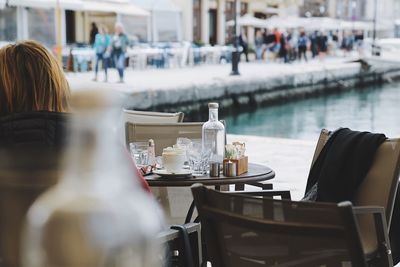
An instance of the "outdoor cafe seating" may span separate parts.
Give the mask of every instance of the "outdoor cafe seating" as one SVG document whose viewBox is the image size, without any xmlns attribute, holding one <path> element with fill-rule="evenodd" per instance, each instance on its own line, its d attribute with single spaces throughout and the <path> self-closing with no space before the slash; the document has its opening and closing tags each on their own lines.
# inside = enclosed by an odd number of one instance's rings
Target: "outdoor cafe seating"
<svg viewBox="0 0 400 267">
<path fill-rule="evenodd" d="M 138 43 L 128 48 L 126 55 L 126 63 L 127 67 L 137 70 L 156 68 L 177 68 L 189 65 L 216 64 L 231 62 L 231 53 L 233 48 L 230 46 L 222 46 L 198 45 L 190 43 L 156 43 L 152 44 L 146 43 Z M 87 45 L 81 44 L 71 45 L 62 48 L 63 62 L 64 66 L 66 66 L 68 70 L 76 72 L 85 72 L 93 69 L 95 61 L 95 52 L 93 48 Z M 111 66 L 114 65 L 110 61 Z"/>
<path fill-rule="evenodd" d="M 326 206 L 315 203 L 291 202 L 281 202 L 273 200 L 265 200 L 261 201 L 256 192 L 247 192 L 247 198 L 233 197 L 232 192 L 227 196 L 207 191 L 203 188 L 192 188 L 203 231 L 205 243 L 212 244 L 203 251 L 211 261 L 213 266 L 269 266 L 267 262 L 272 259 L 276 263 L 276 256 L 284 257 L 284 261 L 293 260 L 299 264 L 293 266 L 315 266 L 308 261 L 320 263 L 331 263 L 332 260 L 349 261 L 355 266 L 367 266 L 366 263 L 381 266 L 393 266 L 388 235 L 390 227 L 400 170 L 400 139 L 387 139 L 378 149 L 368 173 L 359 187 L 351 203 L 343 203 L 336 205 Z M 326 256 L 319 257 L 299 257 L 301 253 L 296 256 L 281 251 L 276 255 L 270 255 L 264 251 L 271 251 L 266 247 L 276 245 L 262 241 L 269 238 L 252 239 L 252 231 L 265 230 L 264 234 L 268 233 L 265 223 L 269 225 L 274 229 L 280 229 L 284 232 L 292 233 L 290 220 L 299 220 L 306 225 L 312 220 L 306 213 L 292 217 L 297 211 L 289 211 L 294 208 L 298 210 L 306 209 L 318 217 L 318 212 L 337 212 L 342 219 L 349 215 L 350 221 L 343 221 L 336 226 L 347 232 L 344 236 L 352 236 L 352 242 L 340 245 L 336 243 L 335 252 L 325 247 Z M 307 246 L 311 242 L 333 245 L 334 241 L 330 242 L 327 228 L 323 228 L 327 237 L 323 234 L 318 234 L 318 242 L 306 235 L 303 240 L 299 237 L 297 246 L 306 246 L 305 248 L 315 252 L 315 248 Z M 329 136 L 329 132 L 323 128 L 317 144 L 312 164 L 314 164 Z M 245 237 L 247 232 L 252 241 L 244 244 L 257 244 L 264 253 L 257 254 L 255 249 L 247 249 L 240 246 L 245 241 L 239 239 Z M 289 221 L 287 226 L 277 225 L 273 220 L 282 220 L 282 218 Z M 278 240 L 282 241 L 285 237 L 268 234 L 271 240 Z M 281 213 L 279 219 L 274 218 L 259 217 Z M 252 212 L 264 211 L 264 215 L 259 214 L 252 218 Z M 290 199 L 290 192 L 286 191 L 283 198 Z M 209 210 L 202 212 L 202 205 L 208 206 Z M 261 195 L 265 192 L 269 192 L 270 196 L 274 195 L 274 191 L 261 191 Z M 314 227 L 325 222 L 312 222 Z M 348 215 L 344 215 L 343 211 L 347 209 Z M 282 197 L 282 192 L 275 193 Z M 245 255 L 245 250 L 251 255 Z M 243 195 L 243 191 L 237 194 Z M 323 249 L 320 245 L 317 249 Z M 345 248 L 344 252 L 339 250 Z"/>
<path fill-rule="evenodd" d="M 351 203 L 347 202 L 336 204 L 309 202 L 298 202 L 287 200 L 278 200 L 268 197 L 251 197 L 240 194 L 224 193 L 208 189 L 200 185 L 196 185 L 191 188 L 199 214 L 204 238 L 207 245 L 207 253 L 213 267 L 229 266 L 233 267 L 252 266 L 348 266 L 341 263 L 351 263 L 351 266 L 367 266 L 363 251 L 359 232 Z"/>
<path fill-rule="evenodd" d="M 173 180 L 152 176 L 147 178 L 150 186 L 162 185 L 163 189 L 167 189 L 169 185 L 187 189 L 191 186 L 194 202 L 190 205 L 192 198 L 175 190 L 178 201 L 183 201 L 182 194 L 186 197 L 186 206 L 179 205 L 186 215 L 185 219 L 171 224 L 169 229 L 159 234 L 158 239 L 167 245 L 168 251 L 166 261 L 170 261 L 171 266 L 206 266 L 207 261 L 211 262 L 211 266 L 380 266 L 393 266 L 388 232 L 391 226 L 400 169 L 400 139 L 387 139 L 379 147 L 367 174 L 350 202 L 342 202 L 338 204 L 291 200 L 290 191 L 261 190 L 257 191 L 225 191 L 234 188 L 223 185 L 224 180 L 227 184 L 249 184 L 246 179 L 259 177 L 261 182 L 274 178 L 274 172 L 270 168 L 249 163 L 249 173 L 232 177 L 198 177 Z M 193 123 L 182 122 L 184 113 L 173 113 L 146 112 L 125 110 L 126 141 L 127 147 L 131 142 L 155 140 L 155 155 L 161 155 L 163 147 L 175 145 L 177 138 L 201 139 L 202 123 Z M 332 133 L 323 129 L 318 140 L 312 162 L 313 167 Z M 6 199 L 15 188 L 3 187 L 0 196 Z M 21 221 L 23 213 L 11 215 L 18 224 L 9 229 L 17 230 Z M 22 212 L 26 212 L 33 197 L 24 199 Z M 35 197 L 50 185 L 46 184 L 34 192 Z M 161 205 L 168 214 L 169 205 Z M 163 201 L 172 200 L 167 196 Z"/>
<path fill-rule="evenodd" d="M 399 170 L 400 154 L 400 139 L 388 139 L 378 148 L 373 162 L 364 180 L 355 194 L 351 204 L 328 205 L 323 212 L 334 212 L 338 217 L 345 216 L 340 214 L 348 212 L 349 219 L 355 216 L 355 221 L 350 220 L 341 221 L 346 225 L 340 225 L 341 229 L 354 237 L 357 242 L 351 245 L 353 249 L 361 244 L 362 255 L 359 249 L 346 251 L 346 259 L 357 266 L 362 266 L 367 262 L 379 260 L 384 262 L 384 266 L 390 266 L 390 247 L 388 236 L 400 169 Z M 201 227 L 206 232 L 203 238 L 206 243 L 213 245 L 203 247 L 204 259 L 212 260 L 213 266 L 263 266 L 255 264 L 248 256 L 224 251 L 230 246 L 236 246 L 232 244 L 225 244 L 220 242 L 229 242 L 236 239 L 214 239 L 222 233 L 212 232 L 227 228 L 221 226 L 226 218 L 229 224 L 231 219 L 240 225 L 246 224 L 253 225 L 250 219 L 242 221 L 234 216 L 249 215 L 245 209 L 241 210 L 242 214 L 226 214 L 227 210 L 214 210 L 211 216 L 208 212 L 201 213 L 202 205 L 211 205 L 211 209 L 216 202 L 223 203 L 222 196 L 213 204 L 204 200 L 212 193 L 204 189 L 201 194 L 198 188 L 192 188 L 200 222 L 206 222 Z M 201 123 L 184 123 L 166 124 L 134 123 L 126 122 L 126 139 L 127 143 L 153 137 L 161 146 L 156 148 L 156 154 L 161 155 L 162 147 L 170 146 L 175 143 L 177 137 L 201 138 Z M 323 129 L 318 140 L 312 162 L 313 166 L 329 137 L 330 131 Z M 267 203 L 260 201 L 259 208 L 253 207 L 248 212 L 259 209 L 263 210 L 276 206 L 290 206 L 295 205 L 300 211 L 300 204 L 293 202 L 284 203 L 276 202 Z M 304 205 L 306 210 L 318 210 L 326 206 L 313 203 Z M 308 266 L 308 260 L 323 262 L 323 258 L 316 258 L 312 257 L 304 262 L 304 266 Z M 328 258 L 335 258 L 336 252 L 329 251 Z M 284 198 L 290 199 L 290 192 L 284 190 Z M 256 192 L 247 192 L 257 202 Z M 287 211 L 288 220 L 296 211 Z M 233 226 L 232 231 L 240 236 L 240 231 Z M 285 259 L 299 260 L 298 258 L 286 255 Z M 298 219 L 305 223 L 309 223 L 305 216 Z M 268 257 L 264 255 L 256 255 L 255 261 L 260 261 L 259 257 Z M 221 219 L 221 225 L 215 224 L 215 218 Z M 277 229 L 284 226 L 273 225 L 271 229 Z M 185 223 L 190 222 L 191 214 L 185 219 Z M 196 129 L 192 134 L 188 131 L 182 129 Z M 243 200 L 236 200 L 232 199 L 233 203 L 245 201 Z M 264 191 L 258 193 L 268 192 L 273 195 L 275 191 Z M 213 208 L 219 209 L 223 207 L 217 205 Z M 223 234 L 230 236 L 229 230 Z M 319 226 L 327 222 L 318 222 Z M 282 196 L 282 191 L 275 194 Z M 342 242 L 342 247 L 349 246 Z M 193 212 L 193 204 L 189 212 Z M 219 250 L 218 255 L 212 253 Z M 240 261 L 244 256 L 245 262 Z M 237 204 L 243 208 L 244 204 Z M 260 221 L 259 227 L 264 224 Z M 318 237 L 322 239 L 323 234 Z M 268 266 L 265 259 L 264 264 Z M 268 212 L 273 213 L 273 209 Z M 211 235 L 206 231 L 211 231 Z M 261 246 L 265 246 L 256 241 Z M 341 261 L 346 261 L 344 257 Z"/>
</svg>

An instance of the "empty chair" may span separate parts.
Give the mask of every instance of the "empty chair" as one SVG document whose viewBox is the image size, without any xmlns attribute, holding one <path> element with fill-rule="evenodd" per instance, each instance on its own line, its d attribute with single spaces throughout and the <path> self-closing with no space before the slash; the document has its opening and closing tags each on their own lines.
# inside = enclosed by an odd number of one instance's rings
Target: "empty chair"
<svg viewBox="0 0 400 267">
<path fill-rule="evenodd" d="M 126 144 L 128 145 L 132 142 L 148 141 L 149 139 L 153 139 L 155 143 L 155 152 L 156 156 L 161 156 L 163 149 L 167 147 L 175 145 L 178 137 L 183 137 L 188 138 L 192 140 L 196 139 L 201 141 L 202 135 L 202 127 L 203 123 L 199 123 L 195 122 L 191 123 L 132 123 L 128 122 L 125 124 L 126 136 Z"/>
<path fill-rule="evenodd" d="M 174 113 L 152 112 L 148 111 L 144 111 L 128 110 L 124 109 L 124 118 L 125 122 L 138 123 L 175 123 L 182 122 L 184 117 L 184 113 L 180 112 Z"/>
<path fill-rule="evenodd" d="M 309 267 L 318 266 L 366 266 L 359 233 L 352 206 L 350 202 L 343 202 L 338 204 L 307 202 L 299 202 L 242 195 L 238 193 L 224 193 L 209 189 L 200 185 L 193 185 L 192 190 L 195 204 L 198 211 L 209 259 L 213 267 L 299 266 Z"/>
</svg>

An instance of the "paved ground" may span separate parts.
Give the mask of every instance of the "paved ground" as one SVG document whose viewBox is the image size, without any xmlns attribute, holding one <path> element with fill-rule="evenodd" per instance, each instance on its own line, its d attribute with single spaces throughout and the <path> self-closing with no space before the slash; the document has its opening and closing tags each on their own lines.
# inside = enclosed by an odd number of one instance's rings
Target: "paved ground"
<svg viewBox="0 0 400 267">
<path fill-rule="evenodd" d="M 239 141 L 245 142 L 246 144 L 247 155 L 249 156 L 249 161 L 266 165 L 270 167 L 275 171 L 276 175 L 272 181 L 275 189 L 280 190 L 290 190 L 292 195 L 292 199 L 298 200 L 303 197 L 308 174 L 317 140 L 313 141 L 309 141 L 288 139 L 271 138 L 252 136 L 228 135 L 228 142 Z M 255 189 L 257 188 L 248 187 L 245 189 Z"/>
<path fill-rule="evenodd" d="M 103 82 L 104 76 L 103 72 L 99 73 L 98 82 L 91 81 L 94 75 L 92 72 L 80 73 L 67 73 L 67 77 L 73 90 L 89 88 L 102 88 L 115 90 L 121 92 L 130 93 L 151 90 L 174 90 L 191 85 L 197 86 L 210 83 L 247 79 L 263 77 L 274 76 L 285 74 L 310 72 L 326 68 L 330 69 L 341 68 L 345 62 L 356 58 L 329 58 L 322 62 L 317 59 L 311 60 L 307 63 L 303 62 L 298 62 L 290 64 L 274 63 L 259 63 L 255 62 L 249 63 L 240 63 L 239 67 L 241 76 L 230 76 L 231 65 L 205 65 L 192 67 L 169 69 L 156 69 L 136 70 L 128 69 L 126 72 L 125 83 L 121 84 L 117 83 L 118 79 L 117 73 L 115 69 L 109 69 L 109 78 L 107 83 Z"/>
</svg>

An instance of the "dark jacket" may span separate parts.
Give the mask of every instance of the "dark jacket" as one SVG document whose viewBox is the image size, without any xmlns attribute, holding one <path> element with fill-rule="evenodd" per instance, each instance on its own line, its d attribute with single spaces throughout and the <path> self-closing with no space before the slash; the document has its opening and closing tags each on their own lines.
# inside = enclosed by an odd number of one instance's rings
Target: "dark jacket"
<svg viewBox="0 0 400 267">
<path fill-rule="evenodd" d="M 0 147 L 34 146 L 55 147 L 61 147 L 65 142 L 67 126 L 67 122 L 70 115 L 65 113 L 39 111 L 37 112 L 27 112 L 8 115 L 0 118 Z"/>
<path fill-rule="evenodd" d="M 353 131 L 347 128 L 343 128 L 338 130 L 332 134 L 323 148 L 320 154 L 311 169 L 309 175 L 306 188 L 306 196 L 316 185 L 317 189 L 316 200 L 326 202 L 338 202 L 350 200 L 351 201 L 358 187 L 362 182 L 368 171 L 374 158 L 375 153 L 378 148 L 386 139 L 385 135 L 381 134 L 374 134 L 367 132 L 361 132 Z"/>
</svg>

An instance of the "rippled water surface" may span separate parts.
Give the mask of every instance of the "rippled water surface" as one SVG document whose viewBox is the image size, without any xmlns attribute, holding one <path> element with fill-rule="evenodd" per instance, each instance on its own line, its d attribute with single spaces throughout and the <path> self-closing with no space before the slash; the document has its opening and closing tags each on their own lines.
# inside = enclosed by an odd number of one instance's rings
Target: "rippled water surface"
<svg viewBox="0 0 400 267">
<path fill-rule="evenodd" d="M 383 132 L 389 137 L 400 137 L 400 83 L 395 83 L 377 87 L 372 87 L 361 89 L 355 89 L 350 91 L 307 99 L 278 104 L 267 107 L 260 108 L 255 111 L 234 116 L 224 117 L 227 121 L 228 133 L 250 135 L 313 140 L 317 139 L 321 128 L 334 129 L 341 127 L 348 127 L 355 130 L 363 130 L 375 132 Z"/>
</svg>

